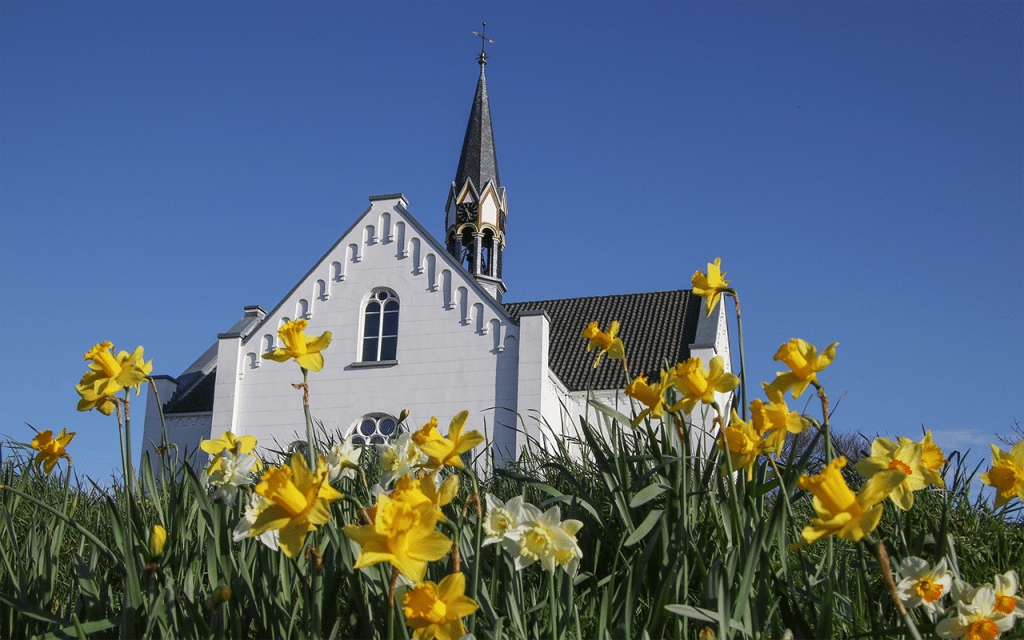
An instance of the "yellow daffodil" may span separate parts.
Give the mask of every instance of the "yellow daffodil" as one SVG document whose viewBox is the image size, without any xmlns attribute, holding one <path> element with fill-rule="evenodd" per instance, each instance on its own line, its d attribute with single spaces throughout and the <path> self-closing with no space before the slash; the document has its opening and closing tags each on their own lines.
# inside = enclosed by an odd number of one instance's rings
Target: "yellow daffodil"
<svg viewBox="0 0 1024 640">
<path fill-rule="evenodd" d="M 154 526 L 150 534 L 148 544 L 150 555 L 155 558 L 162 555 L 167 537 L 166 530 L 159 524 Z"/>
<path fill-rule="evenodd" d="M 712 312 L 717 305 L 722 292 L 728 289 L 729 281 L 724 280 L 725 273 L 721 272 L 720 265 L 721 259 L 717 257 L 713 263 L 708 263 L 708 270 L 707 275 L 700 271 L 695 272 L 692 278 L 692 292 L 706 299 L 706 316 L 710 316 Z"/>
<path fill-rule="evenodd" d="M 906 475 L 890 493 L 889 497 L 901 510 L 908 510 L 912 507 L 914 499 L 913 492 L 922 489 L 928 485 L 927 470 L 921 463 L 922 447 L 920 443 L 910 442 L 904 445 L 898 445 L 885 438 L 877 438 L 872 443 L 870 457 L 860 460 L 856 465 L 856 470 L 868 479 L 878 472 L 898 469 Z"/>
<path fill-rule="evenodd" d="M 464 410 L 454 417 L 451 423 L 447 437 L 435 440 L 431 440 L 421 445 L 421 449 L 429 458 L 426 467 L 430 469 L 436 469 L 442 466 L 464 467 L 460 456 L 464 453 L 484 442 L 484 437 L 480 432 L 473 430 L 463 433 L 463 429 L 469 413 Z"/>
<path fill-rule="evenodd" d="M 412 433 L 412 439 L 416 444 L 421 446 L 427 442 L 442 439 L 442 437 L 437 429 L 438 425 L 436 417 L 432 417 L 428 423 L 422 425 L 422 428 Z"/>
<path fill-rule="evenodd" d="M 362 547 L 354 567 L 357 569 L 388 561 L 401 573 L 414 582 L 422 580 L 426 570 L 426 563 L 441 560 L 452 548 L 452 541 L 434 529 L 439 518 L 437 509 L 429 501 L 412 504 L 405 501 L 395 500 L 382 493 L 378 498 L 372 524 L 362 525 L 346 525 L 343 530 L 344 534 Z"/>
<path fill-rule="evenodd" d="M 919 443 L 922 447 L 922 451 L 921 462 L 926 471 L 925 476 L 928 484 L 934 486 L 941 488 L 945 488 L 945 484 L 940 471 L 947 461 L 941 449 L 934 443 L 930 429 L 926 431 L 924 439 Z M 899 437 L 897 442 L 901 446 L 912 443 L 909 438 Z"/>
<path fill-rule="evenodd" d="M 474 613 L 479 607 L 475 601 L 465 595 L 465 574 L 456 573 L 446 577 L 438 584 L 428 581 L 420 582 L 407 592 L 402 601 L 407 625 L 415 630 L 413 637 L 417 640 L 459 640 L 467 633 L 461 619 Z"/>
<path fill-rule="evenodd" d="M 993 465 L 986 473 L 982 474 L 981 479 L 985 484 L 994 487 L 997 491 L 995 507 L 999 508 L 1014 498 L 1024 501 L 1024 440 L 1016 443 L 1008 453 L 1003 451 L 994 445 L 991 445 Z"/>
<path fill-rule="evenodd" d="M 249 531 L 249 537 L 256 537 L 270 530 L 280 530 L 279 546 L 289 558 L 296 558 L 302 549 L 307 533 L 328 522 L 331 516 L 328 504 L 342 498 L 342 494 L 333 489 L 327 481 L 329 472 L 322 455 L 315 475 L 310 471 L 302 454 L 297 453 L 292 456 L 290 466 L 272 467 L 263 474 L 261 482 L 254 489 L 270 503 L 259 515 Z"/>
<path fill-rule="evenodd" d="M 762 447 L 763 453 L 771 453 L 777 456 L 781 455 L 787 433 L 799 434 L 806 429 L 808 423 L 795 411 L 790 411 L 785 401 L 783 393 L 765 384 L 764 389 L 771 402 L 762 408 L 765 424 L 764 430 L 757 430 L 764 436 L 765 441 Z M 757 426 L 754 404 L 760 401 L 756 400 L 751 403 L 752 416 L 755 417 L 755 426 Z"/>
<path fill-rule="evenodd" d="M 248 435 L 237 437 L 231 432 L 225 431 L 219 438 L 200 441 L 200 449 L 209 454 L 211 462 L 207 474 L 211 476 L 221 468 L 220 452 L 227 449 L 237 456 L 240 453 L 252 453 L 258 441 L 254 436 Z M 258 471 L 262 469 L 262 462 L 257 459 L 253 470 Z"/>
<path fill-rule="evenodd" d="M 278 331 L 278 335 L 286 347 L 274 349 L 271 353 L 265 353 L 260 357 L 282 362 L 294 358 L 301 367 L 309 371 L 318 372 L 323 368 L 324 360 L 320 352 L 329 346 L 332 336 L 331 331 L 326 331 L 319 337 L 305 335 L 304 331 L 307 327 L 307 322 L 304 318 L 285 323 Z"/>
<path fill-rule="evenodd" d="M 810 383 L 817 383 L 816 373 L 824 370 L 835 359 L 835 348 L 839 342 L 830 344 L 819 357 L 816 347 L 801 339 L 791 339 L 788 343 L 781 345 L 773 359 L 782 362 L 791 368 L 791 372 L 777 372 L 777 377 L 770 386 L 784 393 L 792 388 L 792 398 L 798 398 Z"/>
<path fill-rule="evenodd" d="M 622 359 L 624 355 L 624 349 L 622 341 L 616 337 L 620 326 L 619 321 L 612 321 L 606 333 L 600 330 L 597 322 L 593 321 L 583 330 L 582 337 L 590 341 L 587 348 L 588 352 L 596 348 L 601 350 L 595 359 L 593 367 L 597 367 L 603 355 L 607 354 L 610 359 Z"/>
<path fill-rule="evenodd" d="M 690 414 L 699 401 L 709 405 L 715 403 L 714 392 L 726 393 L 731 391 L 737 387 L 740 381 L 738 377 L 725 371 L 723 357 L 715 356 L 710 363 L 710 370 L 703 370 L 701 358 L 691 358 L 677 365 L 672 372 L 672 383 L 685 397 L 671 409 L 675 411 L 681 408 L 684 414 Z"/>
<path fill-rule="evenodd" d="M 662 370 L 660 376 L 660 382 L 653 386 L 648 385 L 646 376 L 642 375 L 636 377 L 625 389 L 625 393 L 647 407 L 630 423 L 633 429 L 648 416 L 655 418 L 661 418 L 666 409 L 664 394 L 673 383 L 668 372 Z"/>
<path fill-rule="evenodd" d="M 76 432 L 68 433 L 63 428 L 60 434 L 54 439 L 51 429 L 37 433 L 30 446 L 38 452 L 32 462 L 36 465 L 42 465 L 45 472 L 49 476 L 60 458 L 68 459 L 69 466 L 71 462 L 71 457 L 65 453 L 65 448 L 74 438 Z"/>
<path fill-rule="evenodd" d="M 846 459 L 841 457 L 834 460 L 817 476 L 802 475 L 797 482 L 799 487 L 813 493 L 813 506 L 817 515 L 802 532 L 803 540 L 791 546 L 791 550 L 832 535 L 851 541 L 858 541 L 877 527 L 882 515 L 882 502 L 906 475 L 902 470 L 893 470 L 878 472 L 868 479 L 856 495 L 848 486 L 840 470 L 846 463 Z"/>
<path fill-rule="evenodd" d="M 762 438 L 754 429 L 753 421 L 747 422 L 741 421 L 735 409 L 733 409 L 730 423 L 722 433 L 717 442 L 719 448 L 728 451 L 733 471 L 745 470 L 749 481 L 752 479 L 754 466 L 761 452 Z"/>
<path fill-rule="evenodd" d="M 450 504 L 458 492 L 460 485 L 459 476 L 454 474 L 448 476 L 438 487 L 435 475 L 421 470 L 422 475 L 419 481 L 419 489 L 422 493 L 435 507 L 438 511 L 441 520 L 447 520 L 441 509 L 445 505 Z"/>
<path fill-rule="evenodd" d="M 78 411 L 86 411 L 96 408 L 105 415 L 110 415 L 116 406 L 112 398 L 123 389 L 134 387 L 138 395 L 141 384 L 152 371 L 152 361 L 144 362 L 142 346 L 138 347 L 130 354 L 124 351 L 119 352 L 116 357 L 112 353 L 113 345 L 109 342 L 101 342 L 84 354 L 84 359 L 91 362 L 88 366 L 90 371 L 85 374 L 76 388 L 81 398 L 78 405 Z"/>
</svg>

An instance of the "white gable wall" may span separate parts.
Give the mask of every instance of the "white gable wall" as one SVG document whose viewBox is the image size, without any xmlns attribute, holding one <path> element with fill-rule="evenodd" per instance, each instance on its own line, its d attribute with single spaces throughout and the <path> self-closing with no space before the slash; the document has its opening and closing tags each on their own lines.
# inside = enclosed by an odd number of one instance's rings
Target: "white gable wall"
<svg viewBox="0 0 1024 640">
<path fill-rule="evenodd" d="M 371 207 L 267 317 L 245 342 L 236 334 L 220 335 L 212 435 L 226 430 L 255 436 L 265 445 L 306 438 L 301 393 L 290 385 L 303 381 L 296 362 L 279 363 L 259 358 L 271 341 L 277 346 L 276 331 L 283 323 L 305 313 L 309 324 L 306 333 L 314 336 L 331 330 L 333 343 L 324 351 L 325 369 L 309 373 L 310 413 L 332 431 L 348 432 L 365 414 L 379 412 L 397 416 L 403 408 L 410 410 L 409 423 L 414 427 L 436 415 L 443 428 L 458 411 L 470 411 L 469 427 L 487 431 L 497 439 L 508 439 L 495 425 L 512 423 L 515 416 L 499 406 L 516 411 L 517 395 L 508 381 L 519 381 L 519 329 L 504 312 L 405 210 L 406 201 L 398 195 L 371 199 Z M 393 290 L 400 302 L 397 359 L 396 363 L 361 364 L 363 309 L 373 290 L 383 287 Z"/>
</svg>

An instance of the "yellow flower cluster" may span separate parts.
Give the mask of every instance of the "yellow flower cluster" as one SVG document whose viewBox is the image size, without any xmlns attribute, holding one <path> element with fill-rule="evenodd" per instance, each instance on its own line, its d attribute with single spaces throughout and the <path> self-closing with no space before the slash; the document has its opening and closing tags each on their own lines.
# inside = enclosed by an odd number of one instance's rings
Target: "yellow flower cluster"
<svg viewBox="0 0 1024 640">
<path fill-rule="evenodd" d="M 594 369 L 598 366 L 603 355 L 607 354 L 610 359 L 622 359 L 624 355 L 624 347 L 622 341 L 615 336 L 619 332 L 620 325 L 618 321 L 611 321 L 607 331 L 601 331 L 597 322 L 593 321 L 582 332 L 582 338 L 590 341 L 586 350 L 600 349 L 593 363 Z"/>
<path fill-rule="evenodd" d="M 717 355 L 710 361 L 710 370 L 704 369 L 700 358 L 691 358 L 668 370 L 661 370 L 659 383 L 652 386 L 648 384 L 646 376 L 637 376 L 625 389 L 626 394 L 647 406 L 631 423 L 634 428 L 646 417 L 660 418 L 666 410 L 673 412 L 681 410 L 687 414 L 691 413 L 698 402 L 718 407 L 713 394 L 730 392 L 739 385 L 739 377 L 725 371 L 723 357 Z M 682 395 L 682 399 L 670 407 L 666 406 L 664 394 L 670 387 L 674 387 Z"/>
<path fill-rule="evenodd" d="M 995 503 L 996 508 L 1003 506 L 1015 497 L 1019 500 L 1024 501 L 1024 439 L 1013 445 L 1010 452 L 1005 452 L 994 445 L 990 445 L 992 450 L 992 467 L 980 477 L 984 483 L 995 488 L 997 492 Z"/>
</svg>

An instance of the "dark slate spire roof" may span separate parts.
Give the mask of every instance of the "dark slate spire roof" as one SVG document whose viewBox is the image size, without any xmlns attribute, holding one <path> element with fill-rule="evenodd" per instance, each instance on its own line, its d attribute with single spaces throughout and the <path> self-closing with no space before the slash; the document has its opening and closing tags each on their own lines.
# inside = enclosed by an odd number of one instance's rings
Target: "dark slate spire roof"
<svg viewBox="0 0 1024 640">
<path fill-rule="evenodd" d="M 570 391 L 587 390 L 589 376 L 594 375 L 590 388 L 597 390 L 624 388 L 627 383 L 620 362 L 603 357 L 597 369 L 592 367 L 597 351 L 586 352 L 588 342 L 580 336 L 590 321 L 597 321 L 602 331 L 607 329 L 611 321 L 618 320 L 621 326 L 617 336 L 623 341 L 630 372 L 634 375 L 644 374 L 655 383 L 666 360 L 669 367 L 690 357 L 689 345 L 695 342 L 702 299 L 688 290 L 672 291 L 511 303 L 504 303 L 505 310 L 518 322 L 520 312 L 531 310 L 545 310 L 551 319 L 549 338 L 549 367 Z"/>
<path fill-rule="evenodd" d="M 486 61 L 485 56 L 481 55 L 480 62 L 480 74 L 455 179 L 455 188 L 461 190 L 467 180 L 471 180 L 478 193 L 489 180 L 493 180 L 496 187 L 500 186 L 491 119 L 484 72 Z"/>
</svg>

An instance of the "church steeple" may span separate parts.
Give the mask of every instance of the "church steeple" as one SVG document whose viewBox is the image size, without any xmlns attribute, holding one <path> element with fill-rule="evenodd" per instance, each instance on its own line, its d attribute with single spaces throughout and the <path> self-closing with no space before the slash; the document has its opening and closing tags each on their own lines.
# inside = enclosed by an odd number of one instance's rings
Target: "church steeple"
<svg viewBox="0 0 1024 640">
<path fill-rule="evenodd" d="M 448 251 L 461 262 L 483 287 L 499 302 L 506 288 L 502 280 L 502 257 L 505 241 L 507 206 L 504 188 L 500 186 L 484 69 L 487 62 L 485 44 L 490 41 L 482 33 L 473 32 L 483 39 L 479 57 L 480 73 L 455 178 L 452 183 L 446 207 L 446 240 Z"/>
</svg>

